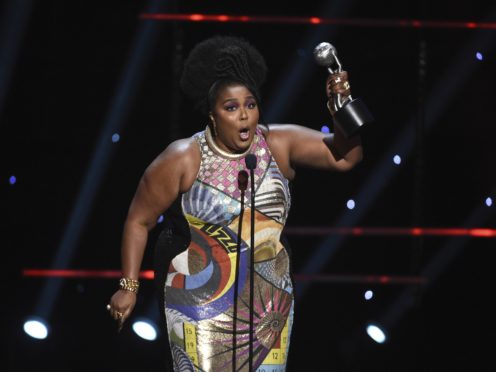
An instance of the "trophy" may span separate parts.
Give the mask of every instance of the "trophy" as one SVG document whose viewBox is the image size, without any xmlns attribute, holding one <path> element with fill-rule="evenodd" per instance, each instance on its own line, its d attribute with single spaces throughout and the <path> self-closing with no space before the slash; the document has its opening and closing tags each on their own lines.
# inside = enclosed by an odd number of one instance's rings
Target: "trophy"
<svg viewBox="0 0 496 372">
<path fill-rule="evenodd" d="M 363 125 L 373 122 L 374 118 L 363 101 L 358 98 L 353 99 L 351 96 L 343 97 L 339 94 L 334 94 L 333 99 L 334 111 L 335 113 L 333 117 L 334 121 L 348 138 L 356 134 Z M 337 57 L 337 52 L 334 46 L 327 42 L 322 42 L 315 47 L 314 52 L 314 57 L 318 65 L 326 67 L 331 74 L 342 72 L 342 66 Z"/>
</svg>

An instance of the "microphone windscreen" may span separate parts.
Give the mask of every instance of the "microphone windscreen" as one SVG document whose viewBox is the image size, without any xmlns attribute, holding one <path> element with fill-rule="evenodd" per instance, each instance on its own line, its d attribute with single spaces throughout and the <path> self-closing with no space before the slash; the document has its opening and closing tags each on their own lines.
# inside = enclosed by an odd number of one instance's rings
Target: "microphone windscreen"
<svg viewBox="0 0 496 372">
<path fill-rule="evenodd" d="M 245 170 L 241 170 L 238 174 L 238 186 L 241 191 L 245 191 L 247 189 L 248 181 L 248 174 Z"/>
<path fill-rule="evenodd" d="M 257 163 L 257 159 L 255 155 L 250 153 L 251 154 L 246 155 L 245 160 L 246 165 L 248 169 L 252 170 L 256 168 Z"/>
</svg>

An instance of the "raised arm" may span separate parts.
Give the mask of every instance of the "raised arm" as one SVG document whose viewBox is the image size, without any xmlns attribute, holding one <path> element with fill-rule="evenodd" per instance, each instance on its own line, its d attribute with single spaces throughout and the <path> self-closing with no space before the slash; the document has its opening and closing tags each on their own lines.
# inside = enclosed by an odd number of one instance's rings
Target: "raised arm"
<svg viewBox="0 0 496 372">
<path fill-rule="evenodd" d="M 283 125 L 271 125 L 268 137 L 270 137 L 269 144 L 272 144 L 279 149 L 278 153 L 285 154 L 280 156 L 287 158 L 291 169 L 298 165 L 338 171 L 346 171 L 354 167 L 362 158 L 362 150 L 361 141 L 358 136 L 347 139 L 338 129 L 332 134 L 324 134 L 319 131 L 297 125 L 287 124 Z"/>
<path fill-rule="evenodd" d="M 267 131 L 267 139 L 273 153 L 286 176 L 291 179 L 294 175 L 295 166 L 305 166 L 338 171 L 348 171 L 362 160 L 361 138 L 357 135 L 347 139 L 337 125 L 333 134 L 325 134 L 319 131 L 298 125 L 287 124 L 269 125 L 269 131 Z M 343 72 L 329 76 L 326 83 L 326 93 L 330 100 L 329 105 L 330 114 L 334 115 L 331 92 L 340 94 L 344 96 L 350 96 L 347 72 Z"/>
<path fill-rule="evenodd" d="M 183 139 L 175 142 L 168 146 L 166 150 L 153 161 L 143 174 L 134 197 L 131 203 L 124 226 L 121 249 L 122 267 L 122 274 L 124 278 L 138 280 L 140 270 L 149 231 L 156 225 L 159 215 L 170 207 L 179 194 L 187 191 L 192 185 L 199 167 L 200 159 L 199 149 L 193 139 Z M 136 300 L 136 293 L 120 289 L 113 295 L 110 303 L 112 316 L 122 324 L 129 316 L 134 307 Z"/>
</svg>

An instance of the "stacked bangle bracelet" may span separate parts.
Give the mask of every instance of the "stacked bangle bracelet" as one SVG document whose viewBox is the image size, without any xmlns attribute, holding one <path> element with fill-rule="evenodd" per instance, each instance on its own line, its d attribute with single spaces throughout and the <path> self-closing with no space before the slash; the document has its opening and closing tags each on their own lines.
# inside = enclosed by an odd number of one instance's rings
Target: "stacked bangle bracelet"
<svg viewBox="0 0 496 372">
<path fill-rule="evenodd" d="M 139 288 L 139 281 L 134 279 L 126 278 L 121 278 L 119 282 L 119 285 L 121 289 L 132 292 L 137 293 Z"/>
</svg>

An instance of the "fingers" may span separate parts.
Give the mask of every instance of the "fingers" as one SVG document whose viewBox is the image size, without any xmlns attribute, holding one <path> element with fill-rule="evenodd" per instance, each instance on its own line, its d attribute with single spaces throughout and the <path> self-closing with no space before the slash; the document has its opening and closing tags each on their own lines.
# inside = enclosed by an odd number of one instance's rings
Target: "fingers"
<svg viewBox="0 0 496 372">
<path fill-rule="evenodd" d="M 327 84 L 326 88 L 328 96 L 339 94 L 343 96 L 348 96 L 351 94 L 349 81 L 348 80 L 348 75 L 346 71 L 341 72 L 329 75 L 327 79 Z"/>
<path fill-rule="evenodd" d="M 127 317 L 128 316 L 124 317 L 124 314 L 128 315 L 129 312 L 128 311 L 124 312 L 125 311 L 120 311 L 114 308 L 109 304 L 108 303 L 106 307 L 110 314 L 113 319 L 121 323 L 123 323 Z"/>
</svg>

